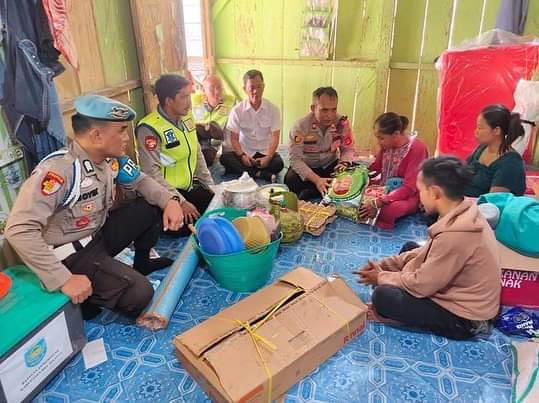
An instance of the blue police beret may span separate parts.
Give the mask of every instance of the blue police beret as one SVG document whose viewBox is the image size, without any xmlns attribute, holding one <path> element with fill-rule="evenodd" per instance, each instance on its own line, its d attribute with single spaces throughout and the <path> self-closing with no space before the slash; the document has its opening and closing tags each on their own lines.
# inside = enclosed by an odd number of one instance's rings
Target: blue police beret
<svg viewBox="0 0 539 403">
<path fill-rule="evenodd" d="M 118 121 L 120 122 L 133 120 L 136 116 L 135 111 L 130 107 L 118 101 L 99 95 L 86 95 L 77 98 L 74 103 L 74 107 L 79 114 L 94 119 L 110 121 Z"/>
</svg>

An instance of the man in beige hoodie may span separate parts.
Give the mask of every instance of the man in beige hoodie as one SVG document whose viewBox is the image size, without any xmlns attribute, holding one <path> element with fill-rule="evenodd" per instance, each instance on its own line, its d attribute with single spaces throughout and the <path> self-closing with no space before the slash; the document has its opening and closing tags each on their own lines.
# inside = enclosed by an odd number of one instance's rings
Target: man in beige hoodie
<svg viewBox="0 0 539 403">
<path fill-rule="evenodd" d="M 501 288 L 500 282 L 501 274 L 495 238 L 493 232 L 472 201 L 464 199 L 463 192 L 472 175 L 459 159 L 451 157 L 439 157 L 425 161 L 417 180 L 421 201 L 428 214 L 439 213 L 439 220 L 429 228 L 429 240 L 424 246 L 396 256 L 386 258 L 377 263 L 371 262 L 359 271 L 359 282 L 375 286 L 372 298 L 371 314 L 374 319 L 388 319 L 401 325 L 426 330 L 452 339 L 466 339 L 490 329 L 492 321 L 498 314 Z"/>
</svg>

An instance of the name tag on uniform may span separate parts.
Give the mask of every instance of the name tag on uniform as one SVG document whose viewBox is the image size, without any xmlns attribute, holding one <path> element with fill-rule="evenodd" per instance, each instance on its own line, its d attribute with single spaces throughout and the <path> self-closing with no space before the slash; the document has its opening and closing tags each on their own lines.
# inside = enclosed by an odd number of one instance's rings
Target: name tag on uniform
<svg viewBox="0 0 539 403">
<path fill-rule="evenodd" d="M 223 105 L 219 105 L 218 108 L 217 113 L 222 116 L 227 116 L 229 112 L 228 107 Z"/>
<path fill-rule="evenodd" d="M 192 119 L 190 118 L 189 118 L 184 121 L 183 122 L 184 126 L 186 127 L 188 131 L 192 131 L 195 130 L 195 125 Z"/>
<path fill-rule="evenodd" d="M 165 143 L 165 148 L 170 149 L 168 148 L 173 148 L 180 145 L 180 142 L 175 133 L 173 129 L 169 129 L 165 131 L 164 130 L 163 134 L 165 138 L 166 144 Z"/>
</svg>

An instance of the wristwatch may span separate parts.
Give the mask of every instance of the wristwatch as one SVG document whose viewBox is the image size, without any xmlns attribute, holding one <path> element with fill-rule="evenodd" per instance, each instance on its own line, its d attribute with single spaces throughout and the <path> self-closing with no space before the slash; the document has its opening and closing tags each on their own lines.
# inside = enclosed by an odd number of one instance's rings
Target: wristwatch
<svg viewBox="0 0 539 403">
<path fill-rule="evenodd" d="M 180 204 L 182 203 L 181 198 L 177 195 L 173 195 L 171 198 L 171 200 L 175 200 L 176 201 Z"/>
</svg>

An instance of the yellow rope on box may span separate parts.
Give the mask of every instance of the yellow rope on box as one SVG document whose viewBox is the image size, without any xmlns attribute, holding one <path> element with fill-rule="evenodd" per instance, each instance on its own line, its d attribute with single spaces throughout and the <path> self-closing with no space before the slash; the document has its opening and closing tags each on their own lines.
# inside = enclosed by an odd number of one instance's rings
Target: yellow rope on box
<svg viewBox="0 0 539 403">
<path fill-rule="evenodd" d="M 261 350 L 261 344 L 273 352 L 277 350 L 276 346 L 264 337 L 256 333 L 259 328 L 272 318 L 275 313 L 294 295 L 303 289 L 296 287 L 296 288 L 279 301 L 272 310 L 268 313 L 264 319 L 254 326 L 252 326 L 247 322 L 243 322 L 239 319 L 217 318 L 218 319 L 228 321 L 234 323 L 247 331 L 255 347 L 256 351 L 268 378 L 268 403 L 271 403 L 272 399 L 272 374 L 267 362 L 264 357 Z"/>
<path fill-rule="evenodd" d="M 257 331 L 272 318 L 279 309 L 293 296 L 304 289 L 297 287 L 296 288 L 279 301 L 265 317 L 260 322 L 253 326 L 250 325 L 249 322 L 243 322 L 239 319 L 217 318 L 234 323 L 247 331 L 255 347 L 258 356 L 268 378 L 268 403 L 271 403 L 272 399 L 272 374 L 267 362 L 262 353 L 261 349 L 262 345 L 274 353 L 278 348 L 266 338 L 258 334 Z M 351 334 L 349 321 L 348 321 L 342 316 L 313 294 L 309 294 L 331 313 L 341 320 L 346 327 L 348 336 Z"/>
<path fill-rule="evenodd" d="M 309 295 L 314 298 L 317 301 L 330 312 L 332 313 L 339 319 L 344 323 L 347 329 L 347 336 L 351 336 L 349 335 L 351 334 L 349 321 L 331 308 L 327 305 L 320 299 L 313 294 Z"/>
</svg>

